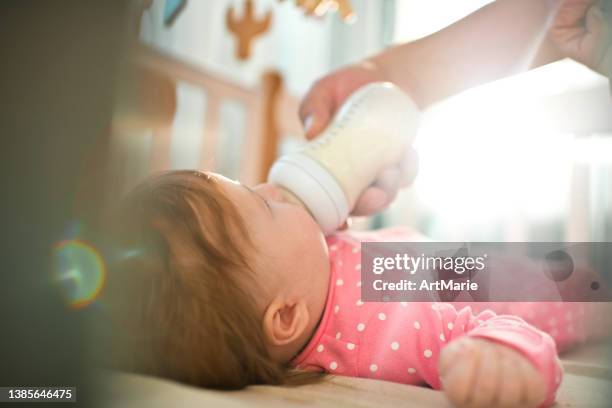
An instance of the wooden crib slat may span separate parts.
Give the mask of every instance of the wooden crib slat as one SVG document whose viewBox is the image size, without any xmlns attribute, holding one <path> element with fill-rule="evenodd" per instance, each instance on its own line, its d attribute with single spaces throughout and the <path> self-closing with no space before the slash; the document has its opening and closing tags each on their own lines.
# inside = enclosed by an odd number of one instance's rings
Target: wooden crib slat
<svg viewBox="0 0 612 408">
<path fill-rule="evenodd" d="M 246 113 L 244 130 L 243 145 L 236 147 L 242 149 L 239 178 L 245 184 L 254 184 L 265 180 L 268 171 L 277 155 L 279 142 L 281 135 L 301 133 L 301 127 L 297 115 L 298 102 L 284 89 L 281 75 L 275 71 L 266 72 L 262 77 L 260 87 L 250 88 L 237 84 L 206 71 L 197 65 L 145 44 L 134 44 L 132 56 L 135 66 L 145 69 L 174 84 L 187 83 L 202 89 L 206 94 L 206 107 L 203 113 L 204 125 L 200 164 L 201 168 L 214 171 L 218 169 L 222 158 L 216 157 L 222 133 L 220 113 L 222 105 L 228 100 L 242 105 Z M 174 118 L 165 118 L 163 124 L 158 121 L 151 123 L 145 118 L 139 126 L 152 129 L 154 137 L 152 143 L 149 167 L 153 172 L 171 168 L 172 125 Z"/>
</svg>

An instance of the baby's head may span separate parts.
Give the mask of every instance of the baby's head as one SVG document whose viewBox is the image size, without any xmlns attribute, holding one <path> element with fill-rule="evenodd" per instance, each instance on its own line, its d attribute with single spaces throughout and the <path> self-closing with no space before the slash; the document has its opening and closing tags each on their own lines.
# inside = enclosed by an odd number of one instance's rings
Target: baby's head
<svg viewBox="0 0 612 408">
<path fill-rule="evenodd" d="M 105 292 L 116 335 L 114 353 L 121 367 L 201 386 L 232 389 L 260 383 L 277 384 L 301 382 L 310 375 L 292 371 L 287 364 L 312 336 L 324 308 L 329 276 L 328 257 L 323 235 L 304 208 L 286 202 L 274 186 L 264 184 L 251 189 L 218 175 L 194 171 L 174 171 L 152 177 L 133 190 L 123 201 L 114 215 L 110 233 L 109 276 Z"/>
</svg>

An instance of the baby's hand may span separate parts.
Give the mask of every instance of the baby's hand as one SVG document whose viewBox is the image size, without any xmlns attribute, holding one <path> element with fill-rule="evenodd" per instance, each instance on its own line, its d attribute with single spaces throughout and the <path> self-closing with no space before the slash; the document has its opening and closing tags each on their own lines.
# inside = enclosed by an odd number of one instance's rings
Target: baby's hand
<svg viewBox="0 0 612 408">
<path fill-rule="evenodd" d="M 544 401 L 546 392 L 544 380 L 534 366 L 520 353 L 509 347 L 488 340 L 465 337 L 454 341 L 442 350 L 440 358 L 440 374 L 444 390 L 451 402 L 455 405 L 461 407 L 537 407 Z"/>
</svg>

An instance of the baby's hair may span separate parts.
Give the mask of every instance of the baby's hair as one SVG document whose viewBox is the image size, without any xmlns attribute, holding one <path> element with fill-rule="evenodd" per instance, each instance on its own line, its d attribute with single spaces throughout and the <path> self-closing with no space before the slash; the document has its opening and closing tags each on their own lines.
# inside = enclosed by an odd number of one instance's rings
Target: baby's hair
<svg viewBox="0 0 612 408">
<path fill-rule="evenodd" d="M 260 319 L 253 293 L 261 293 L 251 265 L 255 250 L 244 222 L 233 202 L 226 196 L 215 178 L 198 171 L 172 171 L 151 177 L 128 194 L 113 214 L 108 236 L 111 249 L 108 253 L 109 274 L 103 296 L 112 323 L 113 335 L 112 360 L 115 366 L 128 370 L 163 377 L 198 386 L 222 389 L 239 389 L 252 384 L 298 384 L 312 382 L 321 376 L 317 373 L 296 371 L 273 360 L 267 351 Z"/>
</svg>

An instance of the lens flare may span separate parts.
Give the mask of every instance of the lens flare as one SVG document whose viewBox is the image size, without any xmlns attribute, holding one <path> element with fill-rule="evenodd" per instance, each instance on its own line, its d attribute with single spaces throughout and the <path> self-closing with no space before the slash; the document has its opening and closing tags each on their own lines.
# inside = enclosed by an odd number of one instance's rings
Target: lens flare
<svg viewBox="0 0 612 408">
<path fill-rule="evenodd" d="M 69 240 L 61 241 L 54 246 L 53 251 L 55 279 L 62 289 L 70 306 L 74 308 L 81 308 L 90 304 L 97 298 L 105 283 L 106 269 L 104 261 L 102 257 L 94 247 L 88 243 L 81 240 Z"/>
</svg>

